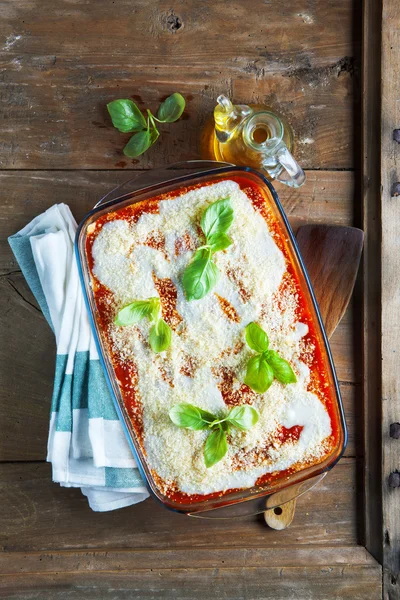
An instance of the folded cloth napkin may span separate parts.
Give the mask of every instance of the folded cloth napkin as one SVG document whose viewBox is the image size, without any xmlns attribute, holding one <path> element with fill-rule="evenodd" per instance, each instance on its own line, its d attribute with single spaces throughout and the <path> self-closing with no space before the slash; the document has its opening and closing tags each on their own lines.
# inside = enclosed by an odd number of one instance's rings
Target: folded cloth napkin
<svg viewBox="0 0 400 600">
<path fill-rule="evenodd" d="M 107 511 L 135 504 L 147 498 L 149 494 L 141 478 L 117 414 L 100 364 L 83 297 L 74 252 L 74 242 L 77 225 L 68 206 L 63 204 L 53 206 L 9 239 L 9 243 L 27 281 L 55 335 L 57 351 L 54 387 L 51 408 L 47 461 L 52 463 L 53 480 L 66 487 L 79 487 L 87 497 L 91 508 L 96 511 Z"/>
</svg>

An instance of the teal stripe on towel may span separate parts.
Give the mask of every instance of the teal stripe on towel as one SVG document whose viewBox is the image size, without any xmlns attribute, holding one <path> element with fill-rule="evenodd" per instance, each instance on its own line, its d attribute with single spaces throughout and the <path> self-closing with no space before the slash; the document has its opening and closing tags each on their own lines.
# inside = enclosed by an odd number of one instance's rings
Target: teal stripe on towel
<svg viewBox="0 0 400 600">
<path fill-rule="evenodd" d="M 90 364 L 89 351 L 76 352 L 74 363 L 73 379 L 72 398 L 72 405 L 73 409 L 84 409 L 88 408 L 89 378 Z"/>
<path fill-rule="evenodd" d="M 29 237 L 16 234 L 8 238 L 8 241 L 11 248 L 25 278 L 40 307 L 42 312 L 53 331 L 54 329 L 51 319 L 49 310 L 42 288 L 34 261 Z"/>
<path fill-rule="evenodd" d="M 105 467 L 105 483 L 106 487 L 121 488 L 131 488 L 135 487 L 144 486 L 142 478 L 140 477 L 138 469 L 130 468 L 119 468 Z"/>
<path fill-rule="evenodd" d="M 55 380 L 51 407 L 52 412 L 57 412 L 56 430 L 71 432 L 72 430 L 72 390 L 73 384 L 72 379 L 72 375 L 65 374 L 65 370 L 67 359 L 67 355 L 56 355 L 56 365 Z"/>
<path fill-rule="evenodd" d="M 72 425 L 72 409 L 88 409 L 88 418 L 102 418 L 106 420 L 118 420 L 118 416 L 99 360 L 90 360 L 88 351 L 76 352 L 73 375 L 65 374 L 68 357 L 67 355 L 56 355 L 56 366 L 51 411 L 57 413 L 57 431 L 71 431 Z"/>
<path fill-rule="evenodd" d="M 72 375 L 65 375 L 63 383 L 60 397 L 59 408 L 57 418 L 56 430 L 66 432 L 64 431 L 72 432 L 72 400 L 71 396 L 72 392 Z"/>
<path fill-rule="evenodd" d="M 89 418 L 96 418 L 101 417 L 107 420 L 118 420 L 118 417 L 110 391 L 108 387 L 104 373 L 99 360 L 90 360 L 89 379 L 88 400 Z"/>
</svg>

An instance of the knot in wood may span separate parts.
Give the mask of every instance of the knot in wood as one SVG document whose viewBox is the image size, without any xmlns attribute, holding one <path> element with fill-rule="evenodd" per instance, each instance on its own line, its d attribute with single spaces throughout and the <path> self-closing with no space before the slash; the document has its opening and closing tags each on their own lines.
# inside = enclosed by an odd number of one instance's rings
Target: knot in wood
<svg viewBox="0 0 400 600">
<path fill-rule="evenodd" d="M 400 473 L 396 472 L 392 472 L 389 476 L 388 481 L 389 486 L 393 488 L 395 488 L 400 487 Z"/>
<path fill-rule="evenodd" d="M 167 22 L 167 29 L 172 33 L 176 33 L 183 25 L 183 23 L 180 17 L 178 16 L 173 12 L 172 12 L 167 15 L 166 24 Z"/>
<path fill-rule="evenodd" d="M 396 422 L 397 423 L 392 423 L 390 426 L 390 437 L 396 439 L 400 439 L 400 423 Z"/>
</svg>

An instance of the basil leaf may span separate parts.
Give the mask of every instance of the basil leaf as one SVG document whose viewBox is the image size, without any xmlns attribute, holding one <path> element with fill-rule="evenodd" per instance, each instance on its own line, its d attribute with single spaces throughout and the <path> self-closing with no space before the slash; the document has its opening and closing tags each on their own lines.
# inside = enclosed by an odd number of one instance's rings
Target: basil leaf
<svg viewBox="0 0 400 600">
<path fill-rule="evenodd" d="M 172 422 L 179 427 L 197 430 L 207 429 L 209 425 L 215 418 L 212 414 L 197 407 L 190 404 L 181 403 L 174 406 L 169 410 L 169 415 Z"/>
<path fill-rule="evenodd" d="M 151 144 L 150 145 L 154 144 L 158 138 L 160 134 L 153 120 L 151 124 L 152 125 L 152 129 L 150 131 L 150 140 Z"/>
<path fill-rule="evenodd" d="M 185 106 L 185 101 L 183 97 L 180 93 L 174 93 L 165 100 L 160 106 L 157 113 L 157 117 L 160 121 L 170 123 L 174 122 L 180 118 L 184 110 Z"/>
<path fill-rule="evenodd" d="M 107 108 L 112 120 L 113 125 L 121 132 L 125 133 L 130 132 L 140 131 L 146 128 L 146 121 L 141 111 L 133 101 L 128 99 L 120 99 L 107 104 Z"/>
<path fill-rule="evenodd" d="M 221 426 L 224 432 L 229 433 L 230 429 L 230 426 L 228 421 L 227 420 L 223 420 L 221 423 Z"/>
<path fill-rule="evenodd" d="M 152 309 L 151 300 L 145 300 L 143 301 L 136 301 L 126 306 L 119 311 L 116 316 L 114 320 L 114 324 L 121 326 L 128 326 L 133 324 L 150 315 Z"/>
<path fill-rule="evenodd" d="M 263 330 L 257 323 L 252 322 L 248 324 L 245 331 L 246 333 L 246 341 L 249 347 L 257 352 L 262 353 L 268 350 L 269 342 L 268 336 Z"/>
<path fill-rule="evenodd" d="M 208 207 L 203 214 L 201 221 L 201 228 L 207 239 L 211 236 L 217 233 L 221 234 L 227 232 L 233 221 L 234 215 L 230 200 L 228 197 L 217 201 L 208 206 Z"/>
<path fill-rule="evenodd" d="M 274 374 L 272 367 L 268 364 L 263 355 L 258 355 L 251 358 L 248 362 L 246 376 L 244 380 L 245 384 L 258 393 L 262 393 L 266 392 L 273 382 Z"/>
<path fill-rule="evenodd" d="M 160 310 L 160 300 L 158 297 L 154 297 L 149 299 L 149 304 L 150 304 L 148 317 L 152 320 L 156 320 L 158 318 Z"/>
<path fill-rule="evenodd" d="M 227 421 L 234 426 L 244 431 L 248 430 L 257 423 L 259 419 L 259 415 L 256 409 L 248 405 L 243 405 L 241 406 L 237 406 L 232 409 L 227 417 Z"/>
<path fill-rule="evenodd" d="M 182 281 L 186 296 L 188 300 L 198 300 L 204 297 L 215 285 L 217 281 L 219 273 L 218 269 L 214 262 L 211 259 L 211 251 L 205 252 L 200 251 L 186 268 L 184 272 Z"/>
<path fill-rule="evenodd" d="M 204 458 L 206 467 L 209 468 L 211 467 L 221 460 L 225 455 L 227 453 L 228 447 L 226 435 L 222 428 L 218 428 L 211 432 L 206 441 L 204 449 Z"/>
<path fill-rule="evenodd" d="M 275 378 L 283 384 L 296 383 L 297 379 L 295 374 L 292 369 L 291 365 L 286 360 L 281 358 L 277 352 L 272 350 L 267 353 L 266 358 L 273 371 Z"/>
<path fill-rule="evenodd" d="M 168 349 L 171 343 L 171 339 L 172 335 L 171 329 L 168 325 L 163 319 L 160 319 L 151 327 L 149 335 L 149 343 L 152 350 L 156 353 L 164 351 Z"/>
<path fill-rule="evenodd" d="M 216 233 L 207 238 L 207 244 L 210 248 L 212 252 L 215 252 L 223 250 L 229 247 L 233 242 L 227 234 L 223 233 L 222 234 Z"/>
<path fill-rule="evenodd" d="M 145 152 L 156 140 L 159 135 L 155 136 L 154 129 L 151 133 L 148 129 L 137 133 L 132 136 L 124 148 L 123 153 L 130 158 L 134 158 L 139 156 Z"/>
</svg>

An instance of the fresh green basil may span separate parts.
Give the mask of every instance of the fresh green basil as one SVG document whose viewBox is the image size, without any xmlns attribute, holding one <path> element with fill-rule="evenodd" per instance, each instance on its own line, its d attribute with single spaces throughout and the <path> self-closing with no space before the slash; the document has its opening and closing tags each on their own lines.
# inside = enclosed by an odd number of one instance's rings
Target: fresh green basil
<svg viewBox="0 0 400 600">
<path fill-rule="evenodd" d="M 207 245 L 213 253 L 224 250 L 233 244 L 231 238 L 227 234 L 223 233 L 216 233 L 207 238 Z"/>
<path fill-rule="evenodd" d="M 112 120 L 113 125 L 122 133 L 135 132 L 125 147 L 123 151 L 125 155 L 131 158 L 136 158 L 148 150 L 157 140 L 160 134 L 156 125 L 156 120 L 160 122 L 171 123 L 179 119 L 185 107 L 185 99 L 178 93 L 174 93 L 160 105 L 158 113 L 159 117 L 158 120 L 147 108 L 147 121 L 139 108 L 132 100 L 126 99 L 121 99 L 113 101 L 106 105 Z"/>
<path fill-rule="evenodd" d="M 216 429 L 211 432 L 206 441 L 204 449 L 204 459 L 206 467 L 209 468 L 216 464 L 218 462 L 224 457 L 228 450 L 228 445 L 226 435 L 221 426 L 221 428 Z"/>
<path fill-rule="evenodd" d="M 111 102 L 107 104 L 107 108 L 112 120 L 113 125 L 121 132 L 123 133 L 140 131 L 146 128 L 146 121 L 141 111 L 133 101 L 128 99 L 119 99 Z"/>
<path fill-rule="evenodd" d="M 267 333 L 256 323 L 250 323 L 246 328 L 245 332 L 247 345 L 259 354 L 250 358 L 247 364 L 246 376 L 244 382 L 252 389 L 258 393 L 262 393 L 266 392 L 273 382 L 274 378 L 283 384 L 295 383 L 297 380 L 296 376 L 289 362 L 279 356 L 277 352 L 273 350 L 269 350 L 269 341 Z"/>
<path fill-rule="evenodd" d="M 241 406 L 237 406 L 233 408 L 228 415 L 227 420 L 229 423 L 237 428 L 245 431 L 250 429 L 257 423 L 259 419 L 259 415 L 256 409 L 251 406 L 247 405 L 243 405 Z"/>
<path fill-rule="evenodd" d="M 149 344 L 153 351 L 157 353 L 166 350 L 171 345 L 172 332 L 169 326 L 160 316 L 161 305 L 159 297 L 154 297 L 144 300 L 136 301 L 122 308 L 117 314 L 114 320 L 115 324 L 123 327 L 131 325 L 141 320 L 146 317 L 153 323 L 149 333 Z"/>
<path fill-rule="evenodd" d="M 218 279 L 219 273 L 218 268 L 212 260 L 212 256 L 211 251 L 200 251 L 184 271 L 182 282 L 188 300 L 198 300 L 204 297 L 215 285 Z"/>
<path fill-rule="evenodd" d="M 116 316 L 114 321 L 116 325 L 123 326 L 129 326 L 152 314 L 153 308 L 152 299 L 147 299 L 149 300 L 136 301 L 126 306 L 119 311 Z M 155 299 L 159 302 L 158 298 Z"/>
<path fill-rule="evenodd" d="M 184 110 L 185 106 L 185 101 L 183 97 L 180 93 L 175 93 L 170 96 L 164 101 L 163 101 L 158 110 L 157 115 L 158 120 L 162 122 L 171 123 L 177 121 L 181 116 Z"/>
<path fill-rule="evenodd" d="M 160 133 L 156 127 L 154 125 L 150 130 L 150 141 L 152 146 L 157 140 L 160 135 Z"/>
<path fill-rule="evenodd" d="M 123 150 L 123 154 L 131 158 L 135 158 L 146 152 L 151 145 L 155 142 L 157 138 L 152 137 L 150 130 L 145 130 L 137 133 L 132 136 L 126 145 Z"/>
<path fill-rule="evenodd" d="M 149 318 L 154 321 L 158 319 L 161 307 L 160 300 L 158 297 L 153 297 L 148 300 L 150 305 L 150 309 Z"/>
<path fill-rule="evenodd" d="M 210 204 L 203 214 L 201 220 L 201 227 L 203 232 L 206 237 L 206 245 L 200 246 L 192 260 L 186 268 L 183 275 L 182 283 L 188 300 L 198 300 L 204 297 L 215 285 L 218 278 L 219 272 L 217 267 L 212 259 L 213 254 L 218 251 L 227 249 L 233 242 L 226 233 L 233 221 L 234 216 L 232 207 L 228 197 Z"/>
<path fill-rule="evenodd" d="M 245 332 L 246 337 L 246 341 L 249 347 L 253 350 L 259 353 L 262 353 L 268 350 L 269 345 L 269 341 L 268 336 L 263 330 L 257 323 L 252 322 L 247 325 Z"/>
<path fill-rule="evenodd" d="M 193 430 L 209 429 L 210 423 L 214 420 L 214 416 L 210 413 L 190 404 L 181 403 L 174 406 L 170 409 L 169 414 L 170 418 L 175 425 L 182 428 L 187 428 Z"/>
<path fill-rule="evenodd" d="M 217 201 L 209 205 L 209 206 L 204 213 L 201 219 L 201 227 L 206 239 L 215 234 L 220 233 L 218 234 L 226 233 L 229 229 L 234 219 L 234 214 L 230 199 L 226 198 Z"/>
<path fill-rule="evenodd" d="M 155 353 L 159 353 L 164 351 L 168 349 L 171 343 L 172 333 L 170 326 L 160 317 L 150 329 L 149 338 L 149 342 L 150 346 Z"/>
<path fill-rule="evenodd" d="M 272 383 L 274 378 L 274 374 L 272 369 L 265 359 L 264 355 L 258 355 L 248 359 L 246 375 L 244 381 L 245 384 L 258 393 L 264 393 L 268 390 Z"/>
<path fill-rule="evenodd" d="M 285 384 L 295 383 L 297 380 L 296 376 L 289 362 L 281 358 L 277 352 L 270 350 L 267 355 L 267 359 L 269 364 L 273 370 L 275 378 L 282 383 Z"/>
<path fill-rule="evenodd" d="M 220 418 L 191 404 L 182 403 L 174 406 L 170 409 L 169 414 L 170 419 L 176 426 L 193 430 L 210 430 L 204 449 L 204 458 L 207 469 L 220 461 L 225 455 L 228 449 L 228 445 L 226 435 L 229 431 L 229 427 L 232 426 L 244 431 L 249 429 L 256 424 L 259 418 L 258 412 L 253 407 L 246 405 L 239 406 L 232 408 L 226 416 Z"/>
</svg>

